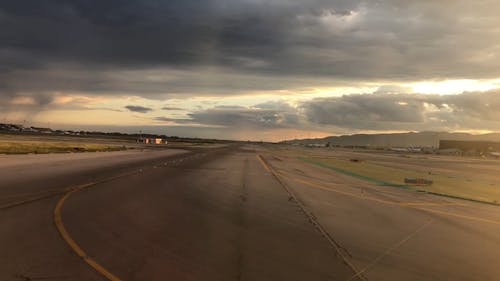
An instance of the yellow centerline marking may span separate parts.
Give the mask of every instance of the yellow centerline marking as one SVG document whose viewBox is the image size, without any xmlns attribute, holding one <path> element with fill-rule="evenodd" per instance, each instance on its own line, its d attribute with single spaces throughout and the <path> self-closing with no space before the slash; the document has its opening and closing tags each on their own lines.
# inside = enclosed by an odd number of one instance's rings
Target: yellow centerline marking
<svg viewBox="0 0 500 281">
<path fill-rule="evenodd" d="M 142 168 L 138 171 L 123 174 L 106 179 L 96 182 L 92 182 L 81 185 L 75 187 L 64 189 L 67 191 L 61 198 L 57 203 L 54 212 L 54 222 L 56 227 L 64 241 L 68 244 L 70 248 L 90 266 L 99 273 L 104 276 L 107 280 L 112 281 L 123 281 L 114 275 L 110 272 L 104 267 L 98 263 L 93 259 L 87 255 L 85 251 L 80 247 L 70 235 L 64 225 L 62 218 L 62 208 L 67 198 L 74 193 L 96 185 L 100 183 L 108 182 L 116 179 L 135 174 L 142 172 Z"/>
<path fill-rule="evenodd" d="M 42 194 L 41 195 L 18 201 L 8 203 L 0 206 L 0 210 L 10 208 L 27 203 L 28 203 L 60 194 L 64 194 L 57 203 L 54 212 L 54 222 L 57 229 L 63 239 L 75 253 L 85 261 L 91 267 L 110 281 L 120 281 L 122 280 L 114 275 L 101 265 L 87 255 L 85 251 L 75 242 L 66 229 L 63 222 L 61 212 L 62 212 L 62 208 L 67 198 L 72 194 L 82 190 L 96 185 L 102 183 L 143 172 L 142 168 L 139 170 L 122 174 L 94 182 L 87 183 L 76 186 L 72 186 L 60 189 L 53 189 L 30 193 L 21 193 L 9 195 L 0 198 L 1 199 L 13 198 L 25 196 Z"/>
<path fill-rule="evenodd" d="M 62 237 L 74 252 L 79 256 L 89 265 L 98 272 L 109 280 L 112 281 L 120 281 L 122 280 L 111 273 L 105 268 L 98 263 L 87 255 L 85 251 L 78 245 L 70 235 L 66 229 L 62 220 L 61 211 L 64 203 L 68 197 L 72 194 L 81 190 L 85 188 L 97 184 L 95 183 L 88 183 L 88 184 L 81 186 L 70 191 L 65 194 L 58 202 L 54 211 L 54 221 L 57 229 Z"/>
<path fill-rule="evenodd" d="M 260 155 L 255 156 L 257 157 L 257 158 L 265 169 L 266 169 L 267 172 L 272 173 L 270 169 L 267 164 L 268 163 L 265 163 L 262 159 Z"/>
</svg>

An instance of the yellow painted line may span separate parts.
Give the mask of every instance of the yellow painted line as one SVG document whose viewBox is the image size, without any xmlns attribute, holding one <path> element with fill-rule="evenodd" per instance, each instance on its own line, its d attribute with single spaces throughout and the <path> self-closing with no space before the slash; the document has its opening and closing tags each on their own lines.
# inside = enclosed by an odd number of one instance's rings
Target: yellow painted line
<svg viewBox="0 0 500 281">
<path fill-rule="evenodd" d="M 0 205 L 0 210 L 8 209 L 11 208 L 29 203 L 37 201 L 43 199 L 51 197 L 61 193 L 63 192 L 58 192 L 56 193 L 49 193 L 38 196 L 32 197 L 25 199 L 7 203 L 3 205 Z"/>
<path fill-rule="evenodd" d="M 0 210 L 8 209 L 29 203 L 33 202 L 52 197 L 53 196 L 71 191 L 75 189 L 81 189 L 100 183 L 112 180 L 135 173 L 136 172 L 125 174 L 120 175 L 94 183 L 89 183 L 71 187 L 59 189 L 53 189 L 36 192 L 30 193 L 21 193 L 10 195 L 5 197 L 1 197 L 0 199 L 12 198 L 25 196 L 32 195 L 32 196 L 24 199 L 6 203 L 0 206 Z"/>
<path fill-rule="evenodd" d="M 362 195 L 355 193 L 345 191 L 341 191 L 332 187 L 326 186 L 309 181 L 297 178 L 298 177 L 291 176 L 291 173 L 286 172 L 289 178 L 295 181 L 300 182 L 313 187 L 333 192 L 335 192 L 350 196 L 355 197 L 366 200 L 370 200 L 375 201 L 381 203 L 394 205 L 407 206 L 465 206 L 464 204 L 447 202 L 443 203 L 429 202 L 399 202 L 381 199 L 374 198 L 369 196 Z M 395 194 L 389 193 L 395 195 Z"/>
<path fill-rule="evenodd" d="M 54 210 L 54 221 L 57 229 L 62 237 L 72 250 L 80 257 L 89 265 L 95 270 L 106 278 L 111 281 L 122 281 L 106 269 L 86 254 L 86 253 L 74 240 L 70 235 L 66 229 L 62 220 L 61 212 L 63 205 L 66 200 L 70 195 L 83 189 L 91 186 L 97 183 L 89 183 L 73 189 L 65 194 L 58 202 Z"/>
<path fill-rule="evenodd" d="M 307 185 L 316 188 L 338 193 L 357 198 L 364 200 L 368 200 L 373 201 L 380 203 L 410 208 L 421 210 L 433 213 L 445 215 L 454 217 L 476 221 L 491 224 L 500 225 L 500 221 L 491 220 L 473 216 L 457 214 L 457 213 L 426 208 L 420 206 L 441 206 L 439 205 L 431 205 L 424 203 L 419 204 L 410 202 L 406 203 L 405 202 L 401 203 L 380 199 L 364 196 L 348 192 L 341 191 L 327 187 L 307 181 L 295 178 L 288 177 L 293 180 Z"/>
<path fill-rule="evenodd" d="M 66 229 L 63 222 L 61 213 L 63 205 L 66 200 L 70 195 L 79 191 L 96 185 L 97 184 L 113 180 L 130 175 L 138 173 L 137 171 L 135 172 L 127 173 L 120 175 L 96 182 L 92 182 L 84 184 L 74 187 L 66 188 L 65 190 L 66 192 L 57 203 L 57 204 L 54 210 L 54 221 L 55 225 L 61 236 L 73 251 L 80 257 L 90 266 L 108 280 L 113 281 L 121 281 L 121 279 L 114 275 L 110 272 L 104 267 L 98 263 L 93 259 L 87 255 L 85 251 L 78 245 L 70 235 Z M 143 171 L 141 169 L 139 172 Z"/>
<path fill-rule="evenodd" d="M 392 246 L 388 248 L 383 252 L 380 254 L 365 267 L 357 273 L 347 280 L 348 281 L 352 280 L 361 274 L 362 274 L 367 271 L 378 263 L 386 256 L 388 255 L 394 250 L 398 248 L 420 232 L 434 222 L 434 220 L 429 220 L 417 229 Z"/>
<path fill-rule="evenodd" d="M 327 184 L 330 187 L 335 188 L 338 186 L 350 186 L 350 184 L 348 183 L 337 183 L 333 184 L 330 182 L 310 176 L 297 173 L 293 173 L 285 170 L 280 170 L 278 173 L 287 175 L 291 177 L 295 177 L 300 176 L 300 177 L 313 179 L 317 182 L 319 182 L 323 184 Z M 388 189 L 381 190 L 377 190 L 372 188 L 371 190 L 373 190 L 377 192 L 377 193 L 388 194 L 396 196 L 397 196 L 401 195 L 387 190 Z"/>
<path fill-rule="evenodd" d="M 307 185 L 312 187 L 324 190 L 341 194 L 357 198 L 364 200 L 368 200 L 373 201 L 384 204 L 395 205 L 400 205 L 396 202 L 390 201 L 371 197 L 357 194 L 336 189 L 331 188 L 318 184 L 308 181 L 296 178 L 290 177 L 289 178 L 297 182 L 299 182 Z"/>
<path fill-rule="evenodd" d="M 372 200 L 376 201 L 380 203 L 389 204 L 393 204 L 403 206 L 467 206 L 463 203 L 447 202 L 438 203 L 436 202 L 400 202 L 392 201 L 381 199 L 371 198 L 371 197 L 349 192 L 345 192 L 340 191 L 331 185 L 327 186 L 322 185 L 310 182 L 310 181 L 300 179 L 296 177 L 298 175 L 285 171 L 280 171 L 279 174 L 285 173 L 287 177 L 293 180 L 298 181 L 310 185 L 315 185 L 312 187 L 323 189 L 329 191 L 336 192 L 351 196 L 357 197 L 361 199 Z M 400 196 L 398 194 L 391 192 L 387 193 L 395 196 Z M 379 193 L 380 191 L 373 189 L 369 189 Z M 318 181 L 324 182 L 322 179 Z M 348 185 L 346 184 L 342 184 L 343 186 Z M 380 193 L 386 193 L 385 191 Z"/>
<path fill-rule="evenodd" d="M 31 193 L 26 193 L 22 194 L 25 196 L 28 195 L 39 195 L 37 196 L 33 196 L 25 199 L 7 203 L 3 204 L 5 205 L 0 205 L 0 210 L 7 209 L 18 206 L 44 199 L 60 194 L 62 194 L 71 191 L 75 189 L 80 189 L 85 188 L 92 185 L 94 185 L 97 183 L 91 183 L 89 184 L 83 184 L 78 186 L 70 187 L 62 189 L 55 189 L 37 192 Z M 4 200 L 5 197 L 0 198 Z"/>
<path fill-rule="evenodd" d="M 400 202 L 402 203 L 398 203 L 402 206 L 466 206 L 465 204 L 457 203 L 452 203 L 450 202 L 446 203 L 442 203 L 424 202 Z"/>
<path fill-rule="evenodd" d="M 47 189 L 49 190 L 44 190 L 35 192 L 31 192 L 21 193 L 11 194 L 0 197 L 0 199 L 7 199 L 20 197 L 29 196 L 34 196 L 42 194 L 47 194 L 57 192 L 61 192 L 61 189 Z"/>
<path fill-rule="evenodd" d="M 472 220 L 480 222 L 498 225 L 500 225 L 500 221 L 491 220 L 473 216 L 463 215 L 451 212 L 436 210 L 427 208 L 415 207 L 411 207 L 409 208 L 417 209 L 439 214 L 465 219 Z"/>
<path fill-rule="evenodd" d="M 263 160 L 261 155 L 257 155 L 257 157 L 262 165 L 267 171 L 267 172 L 272 173 L 269 167 L 268 166 Z"/>
<path fill-rule="evenodd" d="M 287 186 L 281 179 L 276 171 L 264 160 L 260 153 L 257 157 L 266 170 L 269 171 L 292 198 L 309 220 L 314 226 L 328 242 L 332 246 L 336 253 L 343 261 L 353 272 L 359 280 L 365 281 L 367 279 L 361 274 L 363 273 L 358 274 L 358 269 L 350 260 L 346 255 L 343 250 L 346 250 L 340 246 L 319 222 L 316 218 L 304 205 L 296 196 Z"/>
</svg>

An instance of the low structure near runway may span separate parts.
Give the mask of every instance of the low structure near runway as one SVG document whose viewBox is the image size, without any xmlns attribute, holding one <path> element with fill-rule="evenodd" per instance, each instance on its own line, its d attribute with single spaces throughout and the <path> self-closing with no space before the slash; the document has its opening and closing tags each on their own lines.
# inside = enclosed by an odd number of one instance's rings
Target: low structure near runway
<svg viewBox="0 0 500 281">
<path fill-rule="evenodd" d="M 168 143 L 166 139 L 160 138 L 139 138 L 137 141 L 138 143 L 153 144 L 157 145 L 162 144 L 166 144 Z"/>
<path fill-rule="evenodd" d="M 465 141 L 445 140 L 441 140 L 439 146 L 440 151 L 449 151 L 451 150 L 460 151 L 462 155 L 488 155 L 493 152 L 500 151 L 500 142 L 484 141 Z"/>
</svg>

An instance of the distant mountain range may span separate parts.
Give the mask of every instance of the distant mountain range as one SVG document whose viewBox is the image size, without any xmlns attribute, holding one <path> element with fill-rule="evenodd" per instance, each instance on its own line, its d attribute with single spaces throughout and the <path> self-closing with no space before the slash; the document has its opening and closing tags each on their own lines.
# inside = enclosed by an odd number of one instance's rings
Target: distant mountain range
<svg viewBox="0 0 500 281">
<path fill-rule="evenodd" d="M 334 146 L 361 146 L 384 147 L 433 147 L 438 148 L 440 139 L 441 140 L 474 141 L 500 141 L 500 133 L 494 133 L 478 135 L 474 135 L 466 133 L 431 132 L 430 132 L 411 132 L 407 133 L 379 134 L 362 134 L 335 136 L 315 139 L 306 139 L 285 141 L 284 143 L 305 145 L 310 144 L 325 144 L 329 143 Z"/>
</svg>

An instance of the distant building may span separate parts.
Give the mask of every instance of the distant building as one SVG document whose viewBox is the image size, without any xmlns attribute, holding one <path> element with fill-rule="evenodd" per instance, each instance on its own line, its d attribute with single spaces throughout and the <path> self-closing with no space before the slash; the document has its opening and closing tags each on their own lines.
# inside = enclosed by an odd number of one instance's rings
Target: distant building
<svg viewBox="0 0 500 281">
<path fill-rule="evenodd" d="M 161 138 L 154 138 L 156 139 L 152 139 L 154 140 L 154 144 L 161 144 L 166 143 L 166 140 L 165 140 Z"/>
<path fill-rule="evenodd" d="M 326 146 L 326 144 L 320 143 L 310 143 L 312 144 L 307 144 L 306 147 L 317 148 L 327 147 Z"/>
<path fill-rule="evenodd" d="M 457 150 L 461 151 L 465 155 L 491 155 L 492 152 L 500 151 L 500 142 L 482 141 L 465 141 L 445 140 L 441 140 L 439 144 L 439 151 L 453 150 Z"/>
<path fill-rule="evenodd" d="M 166 139 L 160 138 L 139 138 L 137 141 L 138 143 L 153 144 L 157 145 L 162 144 L 166 144 L 168 143 Z"/>
</svg>

